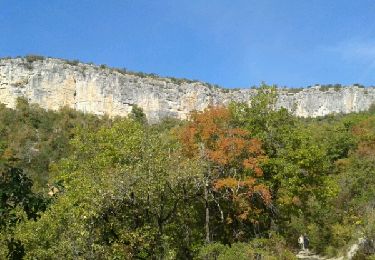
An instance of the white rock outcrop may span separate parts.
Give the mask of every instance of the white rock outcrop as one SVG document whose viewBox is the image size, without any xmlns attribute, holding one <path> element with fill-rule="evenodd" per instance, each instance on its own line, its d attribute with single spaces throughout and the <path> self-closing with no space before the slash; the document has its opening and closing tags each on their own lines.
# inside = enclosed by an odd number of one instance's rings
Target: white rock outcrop
<svg viewBox="0 0 375 260">
<path fill-rule="evenodd" d="M 147 75 L 140 75 L 87 64 L 67 62 L 63 60 L 50 58 L 38 59 L 31 61 L 25 58 L 0 59 L 0 102 L 5 104 L 9 107 L 14 107 L 17 97 L 24 97 L 32 103 L 37 103 L 43 108 L 55 110 L 65 106 L 85 112 L 100 115 L 108 114 L 110 116 L 126 116 L 135 104 L 142 108 L 150 121 L 155 122 L 165 117 L 173 117 L 181 119 L 185 119 L 192 110 L 202 110 L 210 105 L 227 104 L 232 100 L 246 102 L 257 93 L 255 89 L 237 89 L 237 90 L 217 88 L 201 82 L 178 80 Z M 298 92 L 292 89 L 279 89 L 277 108 L 284 107 L 302 117 L 313 117 L 322 116 L 333 113 L 346 113 L 367 110 L 375 101 L 375 88 L 363 88 L 352 86 L 338 89 L 331 88 L 322 90 L 318 87 L 304 89 Z"/>
</svg>

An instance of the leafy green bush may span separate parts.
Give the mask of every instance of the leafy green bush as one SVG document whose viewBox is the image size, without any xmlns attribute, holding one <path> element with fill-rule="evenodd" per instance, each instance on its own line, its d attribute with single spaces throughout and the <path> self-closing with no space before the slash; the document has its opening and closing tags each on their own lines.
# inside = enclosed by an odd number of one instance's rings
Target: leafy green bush
<svg viewBox="0 0 375 260">
<path fill-rule="evenodd" d="M 223 254 L 227 248 L 228 247 L 220 243 L 211 243 L 202 247 L 201 248 L 197 257 L 197 259 L 208 260 L 214 260 L 219 259 L 219 256 Z"/>
<path fill-rule="evenodd" d="M 275 233 L 271 233 L 271 237 L 268 239 L 255 239 L 247 243 L 235 243 L 230 246 L 217 243 L 212 243 L 202 247 L 198 255 L 197 259 L 208 260 L 239 260 L 256 259 L 279 260 L 289 260 L 296 259 L 294 253 L 289 250 L 284 239 Z"/>
</svg>

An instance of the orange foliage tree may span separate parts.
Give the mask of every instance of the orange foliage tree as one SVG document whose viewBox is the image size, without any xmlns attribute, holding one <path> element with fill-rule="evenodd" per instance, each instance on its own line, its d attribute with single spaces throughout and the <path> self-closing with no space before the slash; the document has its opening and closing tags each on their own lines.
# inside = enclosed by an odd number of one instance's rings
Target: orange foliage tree
<svg viewBox="0 0 375 260">
<path fill-rule="evenodd" d="M 367 119 L 354 126 L 352 132 L 354 136 L 358 139 L 358 146 L 356 152 L 359 156 L 366 158 L 375 158 L 375 117 L 371 117 Z"/>
<path fill-rule="evenodd" d="M 206 179 L 205 186 L 211 196 L 212 204 L 216 205 L 219 210 L 221 221 L 228 230 L 223 232 L 232 234 L 230 238 L 226 237 L 226 241 L 241 240 L 245 232 L 242 227 L 247 223 L 254 228 L 248 232 L 256 233 L 256 229 L 263 214 L 272 201 L 270 191 L 266 185 L 260 181 L 263 174 L 261 166 L 267 159 L 262 148 L 262 144 L 260 140 L 252 137 L 248 131 L 234 126 L 231 113 L 229 109 L 224 107 L 211 107 L 201 112 L 192 112 L 189 123 L 179 132 L 179 136 L 184 148 L 185 154 L 191 157 L 199 157 L 207 164 Z"/>
</svg>

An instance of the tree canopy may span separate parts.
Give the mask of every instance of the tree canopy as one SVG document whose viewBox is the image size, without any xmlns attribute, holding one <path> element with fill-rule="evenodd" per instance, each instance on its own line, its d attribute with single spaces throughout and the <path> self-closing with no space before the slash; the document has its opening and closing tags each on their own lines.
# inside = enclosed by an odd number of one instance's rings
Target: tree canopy
<svg viewBox="0 0 375 260">
<path fill-rule="evenodd" d="M 277 94 L 275 88 L 263 85 L 248 103 L 232 103 L 228 106 L 212 106 L 202 111 L 193 111 L 187 121 L 167 119 L 157 124 L 149 124 L 140 108 L 135 106 L 128 118 L 111 118 L 87 115 L 65 108 L 58 111 L 46 111 L 20 98 L 15 111 L 0 105 L 0 259 L 256 259 L 260 257 L 267 259 L 295 259 L 298 235 L 305 233 L 309 235 L 312 250 L 328 256 L 341 255 L 352 241 L 364 236 L 367 242 L 357 253 L 358 259 L 368 259 L 375 251 L 374 239 L 375 171 L 375 111 L 305 119 L 296 117 L 284 109 L 275 109 Z"/>
</svg>

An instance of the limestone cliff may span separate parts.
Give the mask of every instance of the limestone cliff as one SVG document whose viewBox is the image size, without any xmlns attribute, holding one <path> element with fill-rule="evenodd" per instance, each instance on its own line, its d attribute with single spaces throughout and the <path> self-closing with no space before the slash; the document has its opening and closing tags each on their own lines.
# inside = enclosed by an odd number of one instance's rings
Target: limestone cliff
<svg viewBox="0 0 375 260">
<path fill-rule="evenodd" d="M 56 110 L 64 105 L 84 112 L 100 115 L 107 114 L 111 116 L 126 116 L 131 110 L 134 103 L 142 108 L 150 121 L 156 122 L 165 117 L 185 119 L 191 110 L 202 110 L 210 105 L 223 104 L 228 104 L 231 100 L 247 102 L 257 91 L 253 89 L 243 89 L 235 90 L 218 88 L 201 82 L 158 77 L 153 75 L 138 74 L 102 67 L 57 59 L 47 58 L 28 59 L 24 58 L 0 59 L 0 102 L 5 104 L 9 107 L 14 107 L 17 97 L 24 97 L 32 103 L 37 103 L 43 108 Z M 353 86 L 337 89 L 321 89 L 317 87 L 305 89 L 298 92 L 286 89 L 279 89 L 277 107 L 284 107 L 293 112 L 298 116 L 307 117 L 323 116 L 332 113 L 343 113 L 356 112 L 368 109 L 375 101 L 375 88 L 362 88 Z"/>
</svg>

